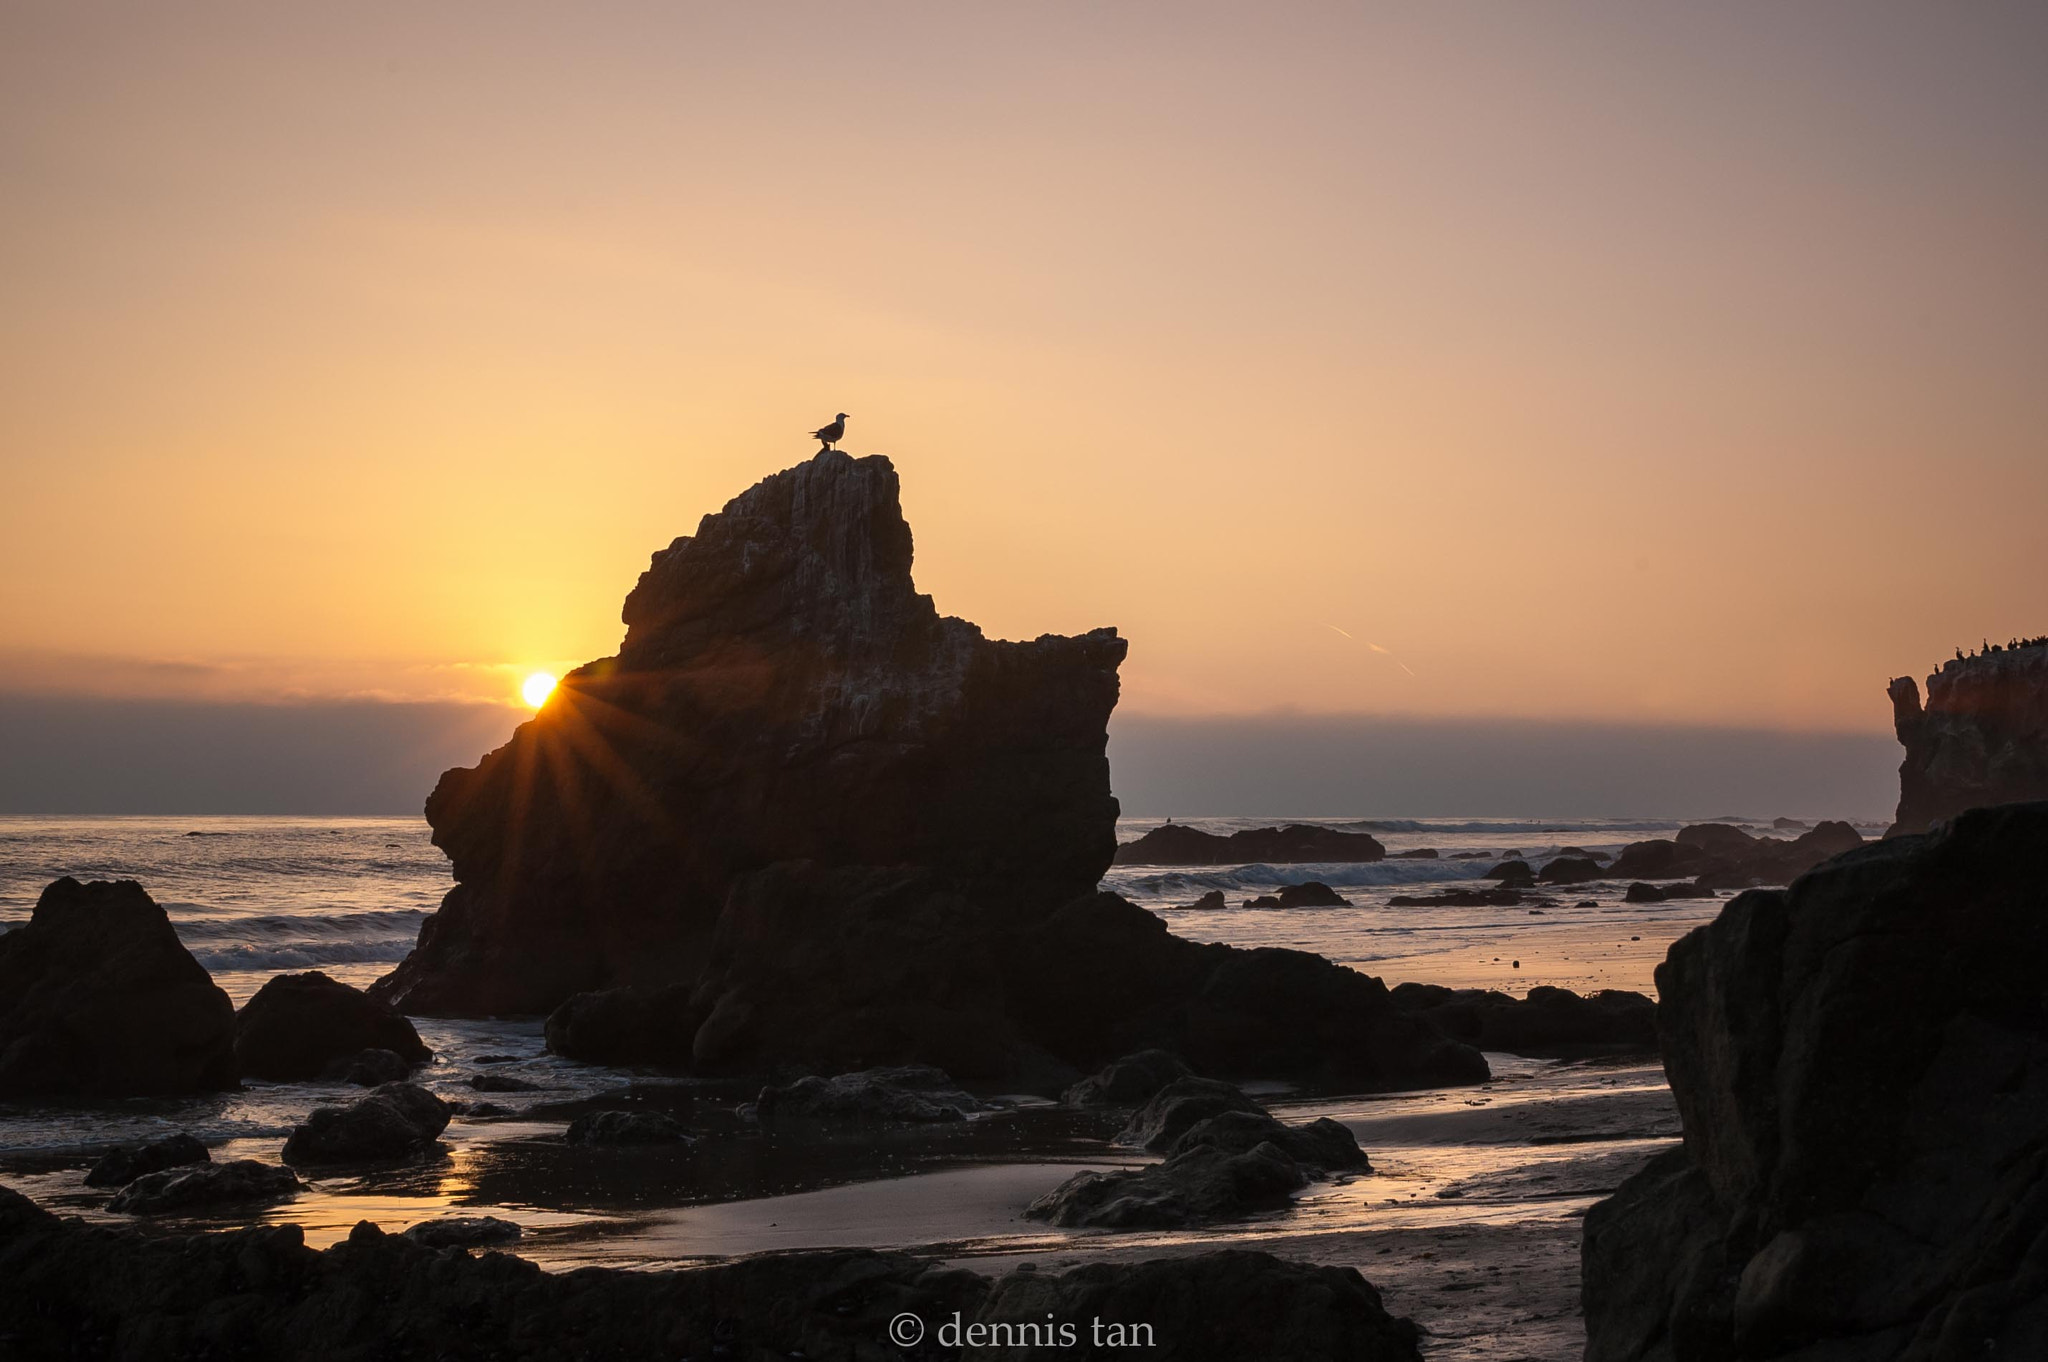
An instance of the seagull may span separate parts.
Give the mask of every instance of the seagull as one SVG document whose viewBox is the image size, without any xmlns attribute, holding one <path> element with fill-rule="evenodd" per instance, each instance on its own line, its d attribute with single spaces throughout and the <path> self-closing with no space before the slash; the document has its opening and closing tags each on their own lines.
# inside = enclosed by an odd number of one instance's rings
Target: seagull
<svg viewBox="0 0 2048 1362">
<path fill-rule="evenodd" d="M 847 413 L 837 413 L 833 422 L 813 432 L 814 438 L 818 439 L 827 451 L 844 436 Z"/>
</svg>

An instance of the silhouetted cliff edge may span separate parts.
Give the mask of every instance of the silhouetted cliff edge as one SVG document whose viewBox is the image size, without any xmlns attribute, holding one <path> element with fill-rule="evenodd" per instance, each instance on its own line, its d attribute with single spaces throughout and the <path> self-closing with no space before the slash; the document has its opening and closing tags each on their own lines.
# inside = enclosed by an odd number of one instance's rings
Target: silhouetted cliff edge
<svg viewBox="0 0 2048 1362">
<path fill-rule="evenodd" d="M 1887 836 L 1921 831 L 1968 808 L 2048 798 L 2048 643 L 2036 641 L 1953 660 L 1928 677 L 1926 707 L 1911 676 L 1889 682 L 1896 734 L 1907 751 L 1900 768 L 1900 798 L 1895 821 Z"/>
<path fill-rule="evenodd" d="M 577 1058 L 736 1070 L 789 1062 L 830 1069 L 915 1060 L 963 1075 L 1056 1080 L 1131 1050 L 1163 1046 L 1208 1072 L 1288 1074 L 1377 1087 L 1484 1078 L 1480 1056 L 1394 1006 L 1379 982 L 1301 952 L 1232 950 L 1173 938 L 1154 915 L 1095 889 L 1116 847 L 1105 738 L 1126 645 L 1113 630 L 998 643 L 964 620 L 942 617 L 911 582 L 912 541 L 889 460 L 829 451 L 758 483 L 659 554 L 625 602 L 626 637 L 617 656 L 579 668 L 506 746 L 441 778 L 425 812 L 458 880 L 410 956 L 372 991 L 414 1012 L 468 1015 L 552 1010 L 549 1044 Z"/>
</svg>

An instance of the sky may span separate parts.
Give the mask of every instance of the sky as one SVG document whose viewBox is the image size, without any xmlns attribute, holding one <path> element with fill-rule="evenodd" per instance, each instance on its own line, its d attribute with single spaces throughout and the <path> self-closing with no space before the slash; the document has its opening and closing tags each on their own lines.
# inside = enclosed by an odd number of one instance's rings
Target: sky
<svg viewBox="0 0 2048 1362">
<path fill-rule="evenodd" d="M 0 13 L 0 697 L 236 706 L 471 703 L 514 709 L 519 678 L 612 652 L 622 597 L 653 552 L 752 482 L 809 454 L 805 431 L 848 410 L 848 450 L 897 462 L 923 590 L 999 637 L 1116 626 L 1132 640 L 1119 723 L 1465 723 L 1884 736 L 1887 677 L 1926 671 L 1960 644 L 2048 628 L 2048 383 L 2048 9 L 2022 4 L 1066 5 L 25 4 Z"/>
</svg>

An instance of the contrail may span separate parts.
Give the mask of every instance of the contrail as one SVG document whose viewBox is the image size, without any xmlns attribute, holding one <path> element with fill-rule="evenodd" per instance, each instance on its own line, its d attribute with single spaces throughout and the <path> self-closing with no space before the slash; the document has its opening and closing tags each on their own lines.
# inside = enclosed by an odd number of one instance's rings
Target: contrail
<svg viewBox="0 0 2048 1362">
<path fill-rule="evenodd" d="M 1346 631 L 1335 625 L 1326 623 L 1325 627 L 1329 628 L 1346 638 L 1355 641 L 1355 638 Z"/>
<path fill-rule="evenodd" d="M 1367 646 L 1376 653 L 1391 656 L 1391 651 L 1384 647 L 1375 643 L 1368 642 Z"/>
<path fill-rule="evenodd" d="M 1363 641 L 1370 650 L 1377 654 L 1385 656 L 1392 660 L 1410 677 L 1416 677 L 1416 673 L 1404 662 L 1394 655 L 1391 649 L 1370 641 Z M 1352 641 L 1359 641 L 1347 631 L 1338 626 L 1325 622 L 1325 627 Z"/>
</svg>

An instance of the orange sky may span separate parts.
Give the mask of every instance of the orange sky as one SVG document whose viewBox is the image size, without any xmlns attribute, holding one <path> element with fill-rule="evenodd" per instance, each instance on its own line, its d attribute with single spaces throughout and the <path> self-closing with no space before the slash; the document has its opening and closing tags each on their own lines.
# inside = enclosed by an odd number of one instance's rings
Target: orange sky
<svg viewBox="0 0 2048 1362">
<path fill-rule="evenodd" d="M 0 11 L 0 687 L 253 698 L 308 694 L 510 698 L 518 675 L 610 652 L 621 598 L 650 553 L 752 481 L 811 452 L 801 432 L 846 409 L 853 453 L 889 453 L 902 472 L 924 590 L 1004 637 L 1116 624 L 1133 640 L 1124 705 L 1147 713 L 1364 712 L 1884 728 L 1886 676 L 1929 668 L 1959 642 L 2048 629 L 2048 155 L 2048 12 L 2031 6 L 1308 6 L 24 5 Z"/>
</svg>

